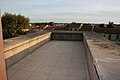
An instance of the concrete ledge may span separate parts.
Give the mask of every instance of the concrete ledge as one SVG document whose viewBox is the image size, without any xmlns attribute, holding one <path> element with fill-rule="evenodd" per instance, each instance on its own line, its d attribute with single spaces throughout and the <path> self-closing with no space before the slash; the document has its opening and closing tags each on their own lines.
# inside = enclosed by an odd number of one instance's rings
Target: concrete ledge
<svg viewBox="0 0 120 80">
<path fill-rule="evenodd" d="M 66 40 L 71 41 L 82 41 L 83 40 L 83 36 L 82 32 L 78 31 L 54 31 L 53 33 L 52 31 L 51 38 L 53 40 L 63 40 L 66 41 L 64 40 L 68 41 Z"/>
<path fill-rule="evenodd" d="M 85 49 L 89 49 L 89 51 L 87 50 L 85 51 L 91 52 L 87 54 L 89 65 L 91 63 L 93 63 L 93 65 L 88 66 L 90 67 L 94 67 L 92 66 L 94 65 L 97 71 L 97 73 L 99 77 L 100 80 L 119 80 L 120 78 L 120 71 L 119 73 L 120 69 L 120 47 L 110 41 L 99 35 L 93 32 L 87 32 L 83 33 L 84 35 L 84 39 L 85 47 L 89 47 Z M 93 72 L 93 76 L 91 72 L 90 73 L 92 76 L 91 75 L 92 79 L 94 74 Z M 95 80 L 97 79 L 93 79 L 91 80 Z M 89 68 L 91 69 L 93 68 Z"/>
<path fill-rule="evenodd" d="M 83 41 L 84 45 L 85 53 L 87 63 L 88 73 L 89 71 L 90 80 L 99 80 L 99 77 L 97 71 L 96 73 L 96 69 L 94 65 L 94 60 L 88 45 L 86 40 L 83 36 Z"/>
<path fill-rule="evenodd" d="M 4 51 L 6 60 L 7 66 L 8 67 L 22 59 L 26 56 L 33 52 L 35 50 L 39 47 L 51 40 L 51 32 L 47 32 L 49 33 L 42 33 L 42 34 L 40 33 L 36 33 L 24 36 L 17 37 L 15 38 L 7 39 L 9 40 L 4 40 Z"/>
</svg>

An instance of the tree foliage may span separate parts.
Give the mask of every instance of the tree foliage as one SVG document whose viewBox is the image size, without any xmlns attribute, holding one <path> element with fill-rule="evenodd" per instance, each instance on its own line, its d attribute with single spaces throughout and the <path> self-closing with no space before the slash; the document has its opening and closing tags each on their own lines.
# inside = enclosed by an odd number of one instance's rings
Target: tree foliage
<svg viewBox="0 0 120 80">
<path fill-rule="evenodd" d="M 99 24 L 100 29 L 101 28 L 105 28 L 105 24 Z"/>
<path fill-rule="evenodd" d="M 32 26 L 37 26 L 48 25 L 48 23 L 46 22 L 44 23 L 31 23 Z"/>
<path fill-rule="evenodd" d="M 31 23 L 32 26 L 38 26 L 47 25 L 54 26 L 55 23 L 53 22 L 44 22 L 40 23 Z"/>
<path fill-rule="evenodd" d="M 107 27 L 108 28 L 114 28 L 114 23 L 109 21 Z"/>
<path fill-rule="evenodd" d="M 21 29 L 25 26 L 29 25 L 29 18 L 26 17 L 20 14 L 16 15 L 17 14 L 5 13 L 2 15 L 2 25 L 3 29 L 7 31 L 8 33 L 12 35 L 12 37 L 16 36 L 16 32 Z"/>
<path fill-rule="evenodd" d="M 49 22 L 48 25 L 53 26 L 54 24 L 54 22 Z"/>
</svg>

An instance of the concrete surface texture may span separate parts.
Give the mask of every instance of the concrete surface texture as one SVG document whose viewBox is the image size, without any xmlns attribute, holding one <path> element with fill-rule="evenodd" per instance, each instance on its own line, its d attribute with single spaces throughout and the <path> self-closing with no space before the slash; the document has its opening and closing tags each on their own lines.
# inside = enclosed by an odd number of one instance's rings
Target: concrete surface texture
<svg viewBox="0 0 120 80">
<path fill-rule="evenodd" d="M 51 32 L 47 33 L 43 33 L 45 34 L 41 33 L 36 33 L 35 35 L 35 33 L 27 35 L 17 37 L 5 40 L 4 41 L 4 52 L 6 60 L 7 67 L 11 66 L 12 65 L 25 57 L 31 53 L 36 49 L 46 43 L 51 40 Z"/>
<path fill-rule="evenodd" d="M 68 31 L 61 31 L 63 32 L 59 31 L 53 31 L 51 35 L 51 39 L 54 40 L 62 40 L 67 41 L 65 40 L 72 41 L 82 41 L 83 39 L 83 33 L 81 32 L 75 31 L 77 32 L 71 31 L 72 32 Z"/>
<path fill-rule="evenodd" d="M 97 72 L 100 78 L 100 80 L 120 80 L 120 66 L 119 68 L 120 64 L 120 48 L 119 46 L 115 44 L 103 37 L 93 32 L 86 32 L 88 33 L 84 33 L 84 37 L 87 43 L 88 47 L 89 48 L 94 61 L 94 64 L 97 70 Z"/>
<path fill-rule="evenodd" d="M 4 51 L 6 51 L 16 47 L 24 44 L 37 39 L 42 37 L 46 35 L 50 35 L 52 33 L 50 32 L 36 32 L 38 33 L 33 33 L 25 35 L 23 35 L 16 37 L 8 39 L 6 39 L 3 41 L 4 47 Z"/>
<path fill-rule="evenodd" d="M 36 50 L 31 54 L 14 65 L 12 67 L 8 68 L 7 72 L 8 76 L 8 80 L 89 80 L 89 77 L 86 62 L 85 55 L 84 51 L 83 42 L 77 41 L 50 41 L 41 47 Z"/>
</svg>

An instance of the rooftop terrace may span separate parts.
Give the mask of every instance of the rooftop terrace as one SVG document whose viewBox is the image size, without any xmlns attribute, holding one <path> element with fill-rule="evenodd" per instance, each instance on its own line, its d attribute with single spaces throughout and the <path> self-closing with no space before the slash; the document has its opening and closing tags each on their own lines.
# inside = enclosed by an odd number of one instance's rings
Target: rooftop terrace
<svg viewBox="0 0 120 80">
<path fill-rule="evenodd" d="M 88 71 L 86 63 L 85 54 L 83 44 L 83 42 L 79 41 L 54 41 L 54 40 L 47 43 L 41 47 L 36 50 L 31 54 L 25 58 L 21 60 L 21 61 L 14 65 L 10 68 L 8 70 L 8 80 L 90 80 L 89 77 Z"/>
<path fill-rule="evenodd" d="M 78 32 L 60 31 L 56 31 L 54 32 L 50 32 L 39 35 L 40 34 L 36 32 L 35 37 L 25 36 L 18 39 L 18 38 L 10 40 L 12 41 L 9 44 L 9 40 L 4 41 L 4 45 L 8 45 L 4 47 L 4 52 L 6 56 L 6 61 L 8 69 L 7 68 L 8 74 L 8 80 L 119 80 L 120 78 L 120 71 L 119 73 L 120 67 L 119 69 L 120 63 L 120 47 L 106 39 L 99 35 L 94 32 Z M 13 41 L 18 40 L 17 43 Z M 18 42 L 21 41 L 22 39 L 22 42 Z"/>
</svg>

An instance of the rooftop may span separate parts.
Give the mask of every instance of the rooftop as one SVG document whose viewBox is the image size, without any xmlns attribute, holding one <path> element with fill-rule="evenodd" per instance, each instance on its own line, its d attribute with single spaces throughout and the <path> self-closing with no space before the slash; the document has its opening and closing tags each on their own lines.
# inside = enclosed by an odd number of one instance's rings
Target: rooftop
<svg viewBox="0 0 120 80">
<path fill-rule="evenodd" d="M 91 31 L 86 32 L 74 31 L 52 31 L 54 32 L 43 33 L 45 34 L 35 33 L 28 36 L 21 37 L 9 40 L 5 40 L 4 42 L 5 46 L 4 50 L 6 57 L 6 61 L 8 68 L 8 76 L 9 80 L 36 80 L 40 79 L 47 80 L 57 80 L 55 79 L 62 80 L 90 80 L 119 80 L 120 78 L 120 71 L 119 73 L 120 67 L 119 69 L 120 63 L 120 47 L 103 37 L 94 32 L 89 32 Z"/>
<path fill-rule="evenodd" d="M 8 80 L 90 80 L 89 77 L 86 62 L 85 58 L 85 54 L 83 44 L 83 42 L 79 41 L 54 41 L 54 40 L 49 42 L 43 46 L 39 48 L 30 55 L 20 61 L 16 64 L 12 66 L 12 67 L 8 69 Z"/>
</svg>

